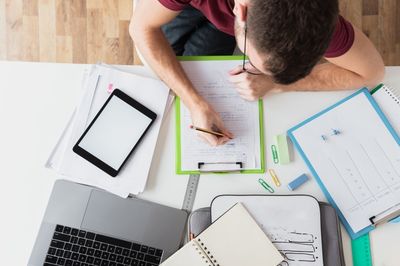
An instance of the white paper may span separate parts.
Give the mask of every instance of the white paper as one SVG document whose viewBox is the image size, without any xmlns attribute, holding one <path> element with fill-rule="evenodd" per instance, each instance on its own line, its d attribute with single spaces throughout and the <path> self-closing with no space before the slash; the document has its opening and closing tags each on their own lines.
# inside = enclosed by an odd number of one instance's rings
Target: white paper
<svg viewBox="0 0 400 266">
<path fill-rule="evenodd" d="M 137 194 L 143 191 L 145 186 L 162 120 L 167 106 L 167 101 L 169 105 L 172 97 L 169 93 L 169 90 L 163 83 L 158 80 L 135 75 L 105 66 L 96 65 L 90 72 L 86 84 L 86 88 L 73 117 L 56 147 L 45 166 L 53 168 L 70 180 L 77 182 L 94 186 L 107 190 L 122 197 L 126 197 L 130 194 Z M 138 147 L 134 155 L 129 160 L 116 178 L 111 177 L 98 168 L 74 153 L 71 149 L 105 101 L 110 96 L 108 91 L 110 82 L 114 88 L 120 89 L 156 113 L 158 117 L 145 137 Z"/>
<path fill-rule="evenodd" d="M 228 71 L 240 64 L 240 61 L 183 61 L 182 65 L 186 73 L 196 89 L 213 107 L 221 116 L 225 126 L 229 130 L 234 134 L 234 139 L 222 146 L 212 147 L 197 136 L 198 132 L 189 128 L 192 123 L 189 110 L 181 103 L 181 167 L 183 171 L 189 171 L 198 170 L 198 162 L 211 163 L 223 163 L 242 162 L 244 169 L 261 169 L 260 156 L 260 140 L 259 107 L 258 102 L 249 102 L 242 99 L 237 92 L 234 85 L 228 79 Z"/>
<path fill-rule="evenodd" d="M 313 198 L 309 196 L 233 196 L 218 196 L 212 203 L 211 207 L 212 223 L 239 201 L 241 202 L 266 234 L 277 249 L 284 255 L 285 259 L 279 266 L 323 266 L 323 261 L 321 231 L 320 222 L 321 224 L 319 203 Z"/>
<path fill-rule="evenodd" d="M 293 134 L 311 164 L 320 178 L 322 182 L 355 233 L 371 225 L 369 218 L 391 208 L 400 202 L 400 148 L 375 110 L 364 93 L 361 93 L 303 126 L 295 130 Z M 340 135 L 333 135 L 333 129 L 340 130 Z M 326 140 L 322 140 L 322 135 L 326 136 Z"/>
</svg>

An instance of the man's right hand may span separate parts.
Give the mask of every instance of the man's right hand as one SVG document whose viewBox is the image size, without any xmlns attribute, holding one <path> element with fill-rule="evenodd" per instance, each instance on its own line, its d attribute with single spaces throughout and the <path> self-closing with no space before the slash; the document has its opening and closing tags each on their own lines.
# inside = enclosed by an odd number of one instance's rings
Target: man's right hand
<svg viewBox="0 0 400 266">
<path fill-rule="evenodd" d="M 228 141 L 233 136 L 224 126 L 219 114 L 207 103 L 198 94 L 178 61 L 172 48 L 162 32 L 161 26 L 173 20 L 179 13 L 179 11 L 173 11 L 165 7 L 157 0 L 139 1 L 134 11 L 130 26 L 130 33 L 138 49 L 142 54 L 145 60 L 158 76 L 163 81 L 176 93 L 190 110 L 193 124 L 195 126 L 224 134 L 227 137 L 217 137 L 211 134 L 203 133 L 199 132 L 199 136 L 212 146 L 222 145 Z"/>
<path fill-rule="evenodd" d="M 225 137 L 218 137 L 212 134 L 205 133 L 201 132 L 198 132 L 199 137 L 204 140 L 212 146 L 216 146 L 224 144 L 233 138 L 233 134 L 228 130 L 226 129 L 220 116 L 209 104 L 204 102 L 204 103 L 199 104 L 194 107 L 190 108 L 191 116 L 193 125 L 197 127 L 221 133 L 225 135 Z"/>
</svg>

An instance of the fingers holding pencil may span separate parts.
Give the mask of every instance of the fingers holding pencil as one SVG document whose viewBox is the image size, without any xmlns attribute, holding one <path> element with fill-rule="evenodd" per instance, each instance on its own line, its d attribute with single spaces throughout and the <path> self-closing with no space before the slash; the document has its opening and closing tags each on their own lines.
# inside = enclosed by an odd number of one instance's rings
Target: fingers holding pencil
<svg viewBox="0 0 400 266">
<path fill-rule="evenodd" d="M 214 130 L 209 130 L 204 128 L 196 127 L 192 125 L 190 125 L 190 128 L 198 131 L 213 135 L 217 137 L 229 137 L 227 138 L 232 139 L 231 137 L 222 133 L 220 133 L 220 130 L 216 129 L 214 129 L 215 127 L 212 129 Z"/>
<path fill-rule="evenodd" d="M 198 127 L 191 125 L 190 128 L 199 132 L 200 133 L 199 135 L 212 145 L 215 146 L 224 144 L 234 137 L 233 136 L 229 131 L 225 130 L 225 132 L 221 130 L 215 126 L 211 127 L 212 129 L 213 130 Z"/>
<path fill-rule="evenodd" d="M 212 107 L 207 105 L 207 106 L 200 109 L 195 110 L 191 110 L 192 121 L 193 125 L 193 129 L 197 131 L 200 138 L 204 140 L 212 146 L 216 146 L 224 144 L 233 138 L 233 134 L 228 131 L 225 127 L 223 122 L 220 116 Z"/>
</svg>

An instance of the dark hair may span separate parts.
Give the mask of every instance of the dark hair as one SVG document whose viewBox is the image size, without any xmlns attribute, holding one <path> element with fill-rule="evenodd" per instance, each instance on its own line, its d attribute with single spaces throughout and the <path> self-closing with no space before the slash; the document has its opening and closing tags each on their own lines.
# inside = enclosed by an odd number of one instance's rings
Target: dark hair
<svg viewBox="0 0 400 266">
<path fill-rule="evenodd" d="M 257 50 L 268 57 L 263 66 L 272 73 L 275 81 L 282 84 L 289 84 L 307 76 L 322 57 L 326 51 L 330 43 L 339 15 L 338 0 L 252 0 L 248 9 L 247 24 L 249 38 Z"/>
</svg>

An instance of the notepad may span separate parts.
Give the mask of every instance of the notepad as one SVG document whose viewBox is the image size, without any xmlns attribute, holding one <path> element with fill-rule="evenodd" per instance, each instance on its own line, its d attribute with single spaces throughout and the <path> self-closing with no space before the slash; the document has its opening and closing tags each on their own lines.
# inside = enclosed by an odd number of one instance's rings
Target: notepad
<svg viewBox="0 0 400 266">
<path fill-rule="evenodd" d="M 392 209 L 400 203 L 400 139 L 367 89 L 362 89 L 332 106 L 290 129 L 288 133 L 294 144 L 309 167 L 329 201 L 338 209 L 340 217 L 351 237 L 355 238 L 364 234 L 373 229 L 371 218 Z"/>
<path fill-rule="evenodd" d="M 192 240 L 177 252 L 160 265 L 165 266 L 223 266 L 227 265 L 232 266 L 242 266 L 246 265 L 257 266 L 276 266 L 284 259 L 247 211 L 243 205 L 239 203 L 233 207 L 214 223 L 196 238 Z"/>
<path fill-rule="evenodd" d="M 225 125 L 234 135 L 234 139 L 222 146 L 212 147 L 198 137 L 198 132 L 189 128 L 192 123 L 190 112 L 178 98 L 176 102 L 176 120 L 177 126 L 176 130 L 177 136 L 176 141 L 177 145 L 176 172 L 179 174 L 187 174 L 198 173 L 204 169 L 209 171 L 218 172 L 238 170 L 242 170 L 242 173 L 261 173 L 265 171 L 264 162 L 263 117 L 262 118 L 263 111 L 262 100 L 252 102 L 246 101 L 241 98 L 236 90 L 234 84 L 228 81 L 229 76 L 228 72 L 242 62 L 228 57 L 226 58 L 230 60 L 194 61 L 182 61 L 181 63 L 187 75 L 200 95 L 205 98 L 220 115 Z M 204 59 L 203 56 L 195 59 Z"/>
<path fill-rule="evenodd" d="M 279 195 L 275 196 L 257 195 L 222 195 L 217 197 L 212 201 L 211 208 L 211 217 L 212 221 L 217 220 L 220 216 L 237 203 L 240 202 L 252 216 L 277 249 L 284 255 L 285 261 L 279 265 L 304 266 L 324 266 L 321 227 L 321 215 L 319 203 L 315 198 L 305 195 Z"/>
<path fill-rule="evenodd" d="M 400 89 L 391 87 L 387 85 L 382 84 L 375 89 L 371 93 L 378 104 L 389 121 L 398 134 L 400 135 Z"/>
</svg>

